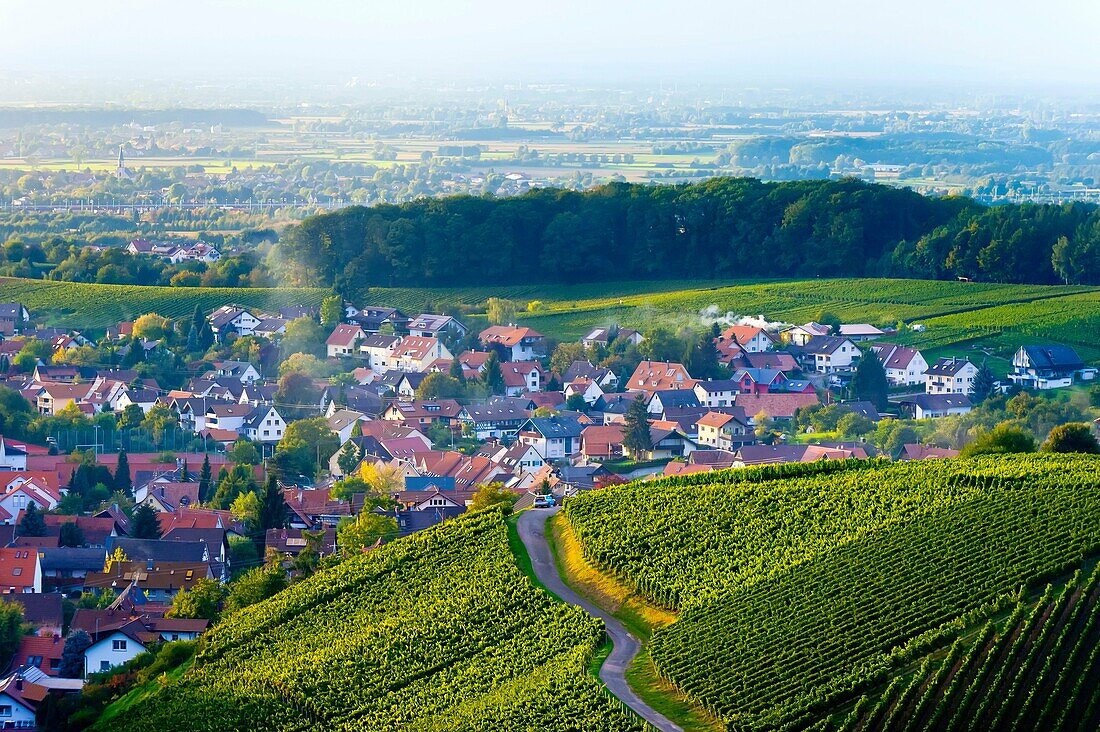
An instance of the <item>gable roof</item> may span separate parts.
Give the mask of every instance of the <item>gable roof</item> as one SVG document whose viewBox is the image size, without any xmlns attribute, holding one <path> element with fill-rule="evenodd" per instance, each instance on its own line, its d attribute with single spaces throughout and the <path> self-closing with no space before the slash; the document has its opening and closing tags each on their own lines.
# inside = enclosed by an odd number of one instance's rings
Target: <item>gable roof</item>
<svg viewBox="0 0 1100 732">
<path fill-rule="evenodd" d="M 819 400 L 816 393 L 779 393 L 773 392 L 765 394 L 739 394 L 735 396 L 734 401 L 735 406 L 743 408 L 746 414 L 754 416 L 762 411 L 772 418 L 786 419 L 792 417 L 796 409 L 818 404 Z"/>
<path fill-rule="evenodd" d="M 678 362 L 641 361 L 625 386 L 630 390 L 651 392 L 678 389 L 691 389 L 698 381 L 691 378 L 685 366 Z"/>
<path fill-rule="evenodd" d="M 954 357 L 945 357 L 939 359 L 926 370 L 925 374 L 935 376 L 947 376 L 954 377 L 964 370 L 968 366 L 972 366 L 971 362 L 966 359 L 961 359 Z"/>
<path fill-rule="evenodd" d="M 855 344 L 848 338 L 844 336 L 813 336 L 806 344 L 803 348 L 804 352 L 811 354 L 832 354 L 838 350 L 841 346 L 847 344 L 855 347 Z"/>
<path fill-rule="evenodd" d="M 342 323 L 335 327 L 326 340 L 326 345 L 330 346 L 345 347 L 351 347 L 357 339 L 361 338 L 365 335 L 363 329 L 358 325 L 354 325 Z"/>
<path fill-rule="evenodd" d="M 886 369 L 907 369 L 914 359 L 920 355 L 919 350 L 894 344 L 878 342 L 869 347 Z"/>
<path fill-rule="evenodd" d="M 1084 363 L 1075 350 L 1067 345 L 1044 345 L 1022 346 L 1023 350 L 1027 356 L 1029 364 L 1033 368 L 1041 370 L 1077 370 L 1084 367 Z"/>
<path fill-rule="evenodd" d="M 542 339 L 543 335 L 530 328 L 511 325 L 498 325 L 489 327 L 479 333 L 479 338 L 482 343 L 490 344 L 490 343 L 503 345 L 509 347 L 515 346 L 525 339 Z"/>
</svg>

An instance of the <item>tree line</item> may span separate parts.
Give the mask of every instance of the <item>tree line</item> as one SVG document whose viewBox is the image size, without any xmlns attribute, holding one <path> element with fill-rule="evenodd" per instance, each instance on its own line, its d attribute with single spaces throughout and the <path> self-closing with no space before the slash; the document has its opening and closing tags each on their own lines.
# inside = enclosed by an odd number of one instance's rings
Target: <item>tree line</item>
<svg viewBox="0 0 1100 732">
<path fill-rule="evenodd" d="M 583 192 L 541 188 L 513 198 L 460 196 L 370 207 L 355 207 L 311 217 L 289 230 L 277 247 L 282 274 L 293 284 L 329 285 L 349 297 L 369 286 L 447 286 L 515 282 L 562 282 L 705 277 L 751 277 L 886 276 L 937 279 L 968 278 L 989 281 L 1042 284 L 1066 282 L 1100 284 L 1100 212 L 1090 204 L 985 206 L 964 197 L 927 198 L 912 191 L 851 180 L 770 183 L 748 178 L 722 178 L 694 184 L 663 186 L 613 183 Z"/>
</svg>

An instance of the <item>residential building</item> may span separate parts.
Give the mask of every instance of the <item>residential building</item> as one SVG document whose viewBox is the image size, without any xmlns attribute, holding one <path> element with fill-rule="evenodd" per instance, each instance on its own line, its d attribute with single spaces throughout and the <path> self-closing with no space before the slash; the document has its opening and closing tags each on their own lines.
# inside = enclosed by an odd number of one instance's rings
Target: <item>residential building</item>
<svg viewBox="0 0 1100 732">
<path fill-rule="evenodd" d="M 393 368 L 409 372 L 423 373 L 427 372 L 432 363 L 441 359 L 448 360 L 453 359 L 453 355 L 441 341 L 434 337 L 428 337 L 408 336 L 403 339 L 392 355 Z"/>
<path fill-rule="evenodd" d="M 0 471 L 25 471 L 27 467 L 27 452 L 25 447 L 11 441 L 0 435 Z"/>
<path fill-rule="evenodd" d="M 453 317 L 445 315 L 422 313 L 408 321 L 407 327 L 410 336 L 419 337 L 432 337 L 442 339 L 449 338 L 462 339 L 467 332 L 466 326 Z"/>
<path fill-rule="evenodd" d="M 6 547 L 0 549 L 0 594 L 42 593 L 42 572 L 39 554 L 36 548 L 20 547 Z"/>
<path fill-rule="evenodd" d="M 22 304 L 17 302 L 8 302 L 6 303 L 0 303 L 0 335 L 7 337 L 21 333 L 25 325 L 30 319 L 30 314 L 26 307 Z"/>
<path fill-rule="evenodd" d="M 807 364 L 815 372 L 829 374 L 841 374 L 854 372 L 855 365 L 862 354 L 851 339 L 841 336 L 816 336 L 807 342 L 803 349 Z"/>
<path fill-rule="evenodd" d="M 698 441 L 699 445 L 725 450 L 732 450 L 744 444 L 754 442 L 755 438 L 753 431 L 749 424 L 749 420 L 742 408 L 728 412 L 709 412 L 697 421 Z"/>
<path fill-rule="evenodd" d="M 644 339 L 641 333 L 633 329 L 609 327 L 595 327 L 587 335 L 582 338 L 581 343 L 587 348 L 598 346 L 606 347 L 613 341 L 628 341 L 636 345 L 640 344 Z"/>
<path fill-rule="evenodd" d="M 540 363 L 536 361 L 510 361 L 499 364 L 506 391 L 506 395 L 513 396 L 529 392 L 541 392 L 544 379 L 543 369 Z"/>
<path fill-rule="evenodd" d="M 839 329 L 839 335 L 846 337 L 856 343 L 878 339 L 885 334 L 882 330 L 869 324 L 842 324 Z"/>
<path fill-rule="evenodd" d="M 501 361 L 530 361 L 541 357 L 544 349 L 544 336 L 531 328 L 509 325 L 501 325 L 488 327 L 479 334 L 479 340 L 485 347 L 500 349 L 506 357 L 502 357 Z"/>
<path fill-rule="evenodd" d="M 579 452 L 581 434 L 585 426 L 574 415 L 561 414 L 550 417 L 529 418 L 519 428 L 519 441 L 533 446 L 546 461 L 565 459 Z"/>
<path fill-rule="evenodd" d="M 796 346 L 803 347 L 815 337 L 832 335 L 831 327 L 812 321 L 800 326 L 795 326 L 782 333 L 787 341 Z"/>
<path fill-rule="evenodd" d="M 876 343 L 869 346 L 870 351 L 875 355 L 882 364 L 889 383 L 895 386 L 907 386 L 923 383 L 928 365 L 920 351 L 915 349 L 888 343 Z"/>
<path fill-rule="evenodd" d="M 342 323 L 337 325 L 326 341 L 327 354 L 329 358 L 346 358 L 358 356 L 361 352 L 357 345 L 366 338 L 367 334 L 360 325 Z"/>
<path fill-rule="evenodd" d="M 1013 372 L 1007 376 L 1011 381 L 1024 387 L 1042 390 L 1071 386 L 1075 378 L 1085 372 L 1085 364 L 1073 348 L 1062 345 L 1034 345 L 1020 347 L 1012 358 Z M 1091 379 L 1096 375 L 1093 368 L 1085 377 Z"/>
<path fill-rule="evenodd" d="M 732 406 L 736 395 L 740 392 L 740 382 L 732 379 L 726 380 L 711 380 L 698 382 L 693 388 L 700 405 L 710 408 Z"/>
<path fill-rule="evenodd" d="M 718 342 L 736 342 L 742 351 L 751 353 L 769 350 L 774 346 L 775 340 L 771 334 L 759 327 L 735 325 L 724 330 L 718 337 Z"/>
<path fill-rule="evenodd" d="M 381 375 L 396 367 L 394 363 L 393 355 L 401 343 L 401 337 L 394 335 L 373 334 L 367 337 L 359 344 L 360 353 L 366 356 L 370 369 L 377 374 Z"/>
<path fill-rule="evenodd" d="M 254 335 L 254 328 L 260 324 L 260 319 L 243 307 L 232 305 L 226 305 L 215 310 L 209 317 L 211 328 L 216 337 L 220 341 L 224 341 L 228 333 L 232 332 L 240 336 Z"/>
<path fill-rule="evenodd" d="M 953 394 L 968 394 L 972 392 L 975 378 L 978 372 L 977 367 L 968 360 L 951 357 L 940 359 L 925 371 L 925 392 L 930 395 Z"/>
<path fill-rule="evenodd" d="M 968 413 L 973 406 L 968 396 L 964 393 L 944 393 L 930 394 L 926 393 L 903 397 L 898 403 L 903 412 L 915 419 L 934 418 Z"/>
<path fill-rule="evenodd" d="M 627 391 L 644 392 L 651 394 L 655 392 L 679 389 L 693 389 L 698 380 L 692 378 L 683 364 L 674 362 L 642 361 L 628 380 L 626 385 Z"/>
<path fill-rule="evenodd" d="M 647 404 L 647 411 L 650 416 L 662 417 L 668 409 L 697 407 L 701 406 L 698 397 L 693 389 L 676 389 L 655 391 L 650 394 L 650 398 Z"/>
<path fill-rule="evenodd" d="M 273 405 L 261 405 L 252 408 L 238 430 L 239 434 L 254 442 L 273 445 L 281 440 L 286 430 L 286 422 Z"/>
</svg>

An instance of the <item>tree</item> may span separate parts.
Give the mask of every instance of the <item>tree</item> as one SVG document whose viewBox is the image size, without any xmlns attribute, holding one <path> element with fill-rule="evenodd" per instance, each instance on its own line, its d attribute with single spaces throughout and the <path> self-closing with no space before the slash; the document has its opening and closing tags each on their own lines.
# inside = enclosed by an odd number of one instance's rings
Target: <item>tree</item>
<svg viewBox="0 0 1100 732">
<path fill-rule="evenodd" d="M 554 350 L 550 359 L 550 370 L 564 376 L 574 361 L 582 361 L 586 359 L 586 351 L 582 343 L 576 342 L 565 342 L 558 345 Z"/>
<path fill-rule="evenodd" d="M 490 297 L 487 301 L 486 306 L 487 319 L 491 325 L 502 325 L 514 322 L 517 310 L 517 306 L 515 302 L 506 299 L 494 297 Z"/>
<path fill-rule="evenodd" d="M 242 522 L 250 532 L 255 530 L 258 524 L 260 508 L 260 500 L 256 493 L 252 491 L 248 491 L 240 494 L 233 500 L 230 506 L 230 512 L 236 520 Z"/>
<path fill-rule="evenodd" d="M 1100 454 L 1100 444 L 1088 423 L 1069 423 L 1055 427 L 1041 447 L 1041 452 Z"/>
<path fill-rule="evenodd" d="M 502 506 L 505 513 L 510 513 L 519 497 L 514 493 L 506 489 L 502 483 L 495 482 L 480 485 L 474 494 L 470 506 L 470 511 L 478 511 L 497 506 Z"/>
<path fill-rule="evenodd" d="M 639 394 L 630 404 L 624 418 L 623 445 L 636 459 L 642 453 L 652 449 L 652 438 L 648 414 L 643 395 Z"/>
<path fill-rule="evenodd" d="M 171 607 L 165 617 L 177 618 L 204 619 L 214 622 L 218 619 L 221 605 L 226 596 L 226 591 L 223 585 L 217 580 L 206 578 L 199 578 L 189 590 L 180 590 L 173 599 Z"/>
<path fill-rule="evenodd" d="M 754 432 L 757 437 L 763 438 L 771 433 L 773 425 L 773 421 L 770 415 L 765 410 L 760 410 L 753 418 L 754 426 Z"/>
<path fill-rule="evenodd" d="M 505 392 L 505 385 L 499 358 L 494 350 L 489 356 L 484 363 L 481 379 L 484 386 L 489 393 L 493 395 L 503 395 Z"/>
<path fill-rule="evenodd" d="M 41 512 L 35 502 L 30 501 L 19 524 L 19 535 L 26 536 L 42 537 L 48 535 L 48 530 Z"/>
<path fill-rule="evenodd" d="M 301 578 L 306 578 L 312 575 L 317 569 L 324 546 L 325 531 L 311 531 L 302 529 L 301 535 L 306 544 L 291 561 L 291 566 L 294 572 Z"/>
<path fill-rule="evenodd" d="M 345 476 L 351 475 L 358 465 L 360 460 L 359 449 L 353 441 L 349 440 L 341 449 L 337 461 L 338 466 L 342 474 Z"/>
<path fill-rule="evenodd" d="M 198 490 L 198 499 L 200 503 L 205 503 L 210 500 L 210 496 L 212 487 L 211 466 L 209 460 L 209 456 L 204 454 L 204 460 L 200 472 Z"/>
<path fill-rule="evenodd" d="M 284 354 L 303 353 L 318 355 L 323 354 L 323 345 L 326 335 L 320 324 L 311 318 L 303 316 L 288 322 L 281 342 Z"/>
<path fill-rule="evenodd" d="M 331 366 L 314 355 L 305 353 L 293 353 L 280 363 L 278 372 L 280 376 L 295 372 L 317 378 L 326 377 L 332 370 Z"/>
<path fill-rule="evenodd" d="M 127 451 L 123 450 L 119 452 L 117 464 L 113 482 L 113 489 L 129 496 L 133 496 L 133 487 L 130 468 L 128 462 Z"/>
<path fill-rule="evenodd" d="M 695 378 L 708 379 L 717 378 L 723 375 L 723 371 L 715 343 L 713 338 L 709 332 L 704 332 L 689 342 L 683 357 L 683 362 L 689 373 Z"/>
<path fill-rule="evenodd" d="M 82 678 L 85 671 L 85 662 L 84 653 L 92 644 L 91 636 L 85 630 L 74 630 L 66 638 L 58 671 L 58 675 L 63 678 Z"/>
<path fill-rule="evenodd" d="M 1008 422 L 1004 422 L 995 426 L 993 430 L 980 432 L 975 440 L 963 448 L 960 452 L 960 457 L 968 457 L 991 454 L 1022 453 L 1030 453 L 1036 451 L 1036 440 L 1029 432 Z"/>
<path fill-rule="evenodd" d="M 239 439 L 234 445 L 232 449 L 227 453 L 227 457 L 235 464 L 252 465 L 257 465 L 261 463 L 261 457 L 255 445 L 252 441 L 245 439 Z"/>
<path fill-rule="evenodd" d="M 869 347 L 860 361 L 852 378 L 851 385 L 852 392 L 857 399 L 869 401 L 879 410 L 884 410 L 888 408 L 889 385 L 885 371 L 879 359 Z"/>
<path fill-rule="evenodd" d="M 874 429 L 874 423 L 868 418 L 855 412 L 850 411 L 839 419 L 837 424 L 837 428 L 844 437 L 850 438 L 862 436 L 870 432 Z"/>
<path fill-rule="evenodd" d="M 269 474 L 265 483 L 263 492 L 260 497 L 257 528 L 264 533 L 268 530 L 285 528 L 288 523 L 288 511 L 284 496 L 278 485 L 275 475 Z"/>
<path fill-rule="evenodd" d="M 171 330 L 171 323 L 167 318 L 154 313 L 148 313 L 138 317 L 134 320 L 132 332 L 135 339 L 143 338 L 149 340 L 160 340 L 166 337 Z"/>
<path fill-rule="evenodd" d="M 234 465 L 219 482 L 216 490 L 210 502 L 215 508 L 223 510 L 229 509 L 233 502 L 242 494 L 256 491 L 257 487 L 254 473 L 250 466 L 242 465 Z"/>
<path fill-rule="evenodd" d="M 983 363 L 979 366 L 972 385 L 970 394 L 972 401 L 975 405 L 982 403 L 993 394 L 995 386 L 995 377 L 987 362 L 983 361 Z"/>
<path fill-rule="evenodd" d="M 301 372 L 294 371 L 284 374 L 279 380 L 275 400 L 278 410 L 289 420 L 299 419 L 316 413 L 314 406 L 318 401 L 320 390 L 314 383 L 312 378 Z"/>
<path fill-rule="evenodd" d="M 287 576 L 285 570 L 280 566 L 262 567 L 254 568 L 244 573 L 230 584 L 228 588 L 228 596 L 225 603 L 224 612 L 228 614 L 270 598 L 287 587 Z"/>
<path fill-rule="evenodd" d="M 105 558 L 104 569 L 104 573 L 109 573 L 115 564 L 129 561 L 127 556 L 121 547 L 116 547 L 114 551 Z M 94 605 L 91 607 L 95 607 L 98 605 Z"/>
<path fill-rule="evenodd" d="M 327 330 L 332 329 L 343 320 L 344 311 L 343 299 L 337 295 L 333 295 L 325 298 L 322 302 L 320 310 L 320 319 L 322 327 Z"/>
<path fill-rule="evenodd" d="M 459 384 L 464 385 L 465 383 L 465 373 L 461 362 L 457 356 L 451 361 L 448 373 L 451 377 L 455 379 Z"/>
<path fill-rule="evenodd" d="M 61 524 L 59 532 L 59 546 L 66 547 L 82 547 L 86 541 L 82 530 L 77 523 L 71 521 Z"/>
<path fill-rule="evenodd" d="M 580 393 L 574 393 L 567 398 L 565 406 L 567 410 L 574 411 L 587 411 L 589 405 L 585 400 L 584 395 Z"/>
<path fill-rule="evenodd" d="M 354 519 L 347 519 L 341 522 L 337 530 L 337 542 L 342 554 L 348 556 L 361 553 L 387 537 L 392 538 L 398 533 L 398 524 L 394 517 L 381 515 L 365 509 Z"/>
<path fill-rule="evenodd" d="M 831 334 L 836 335 L 840 332 L 841 321 L 839 317 L 830 311 L 823 310 L 818 312 L 814 319 L 814 321 L 822 325 L 829 326 Z"/>
<path fill-rule="evenodd" d="M 193 313 L 189 333 L 195 335 L 196 339 L 200 338 L 200 334 L 203 327 L 207 322 L 200 305 L 196 303 Z"/>
<path fill-rule="evenodd" d="M 145 539 L 160 539 L 160 527 L 156 511 L 147 504 L 141 504 L 135 508 L 131 518 L 131 525 L 130 536 L 134 538 Z"/>
<path fill-rule="evenodd" d="M 340 448 L 339 439 L 329 428 L 324 417 L 314 417 L 293 422 L 287 428 L 275 451 L 274 461 L 277 468 L 285 476 L 294 475 L 314 476 L 323 465 L 327 465 L 329 458 Z"/>
<path fill-rule="evenodd" d="M 425 377 L 417 389 L 415 395 L 416 399 L 427 401 L 442 399 L 456 399 L 462 397 L 464 393 L 463 383 L 450 375 L 437 372 L 432 372 Z"/>
</svg>

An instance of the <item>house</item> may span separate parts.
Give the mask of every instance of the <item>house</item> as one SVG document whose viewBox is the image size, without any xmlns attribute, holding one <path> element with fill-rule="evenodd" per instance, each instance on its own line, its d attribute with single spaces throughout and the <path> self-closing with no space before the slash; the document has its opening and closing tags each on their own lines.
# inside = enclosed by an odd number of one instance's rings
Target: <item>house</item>
<svg viewBox="0 0 1100 732">
<path fill-rule="evenodd" d="M 664 420 L 650 420 L 650 431 L 652 447 L 639 454 L 633 453 L 624 446 L 623 451 L 624 455 L 635 459 L 654 460 L 670 459 L 689 455 L 698 448 L 697 442 L 683 431 L 678 423 Z"/>
<path fill-rule="evenodd" d="M 615 391 L 618 387 L 618 378 L 610 369 L 594 366 L 588 361 L 579 360 L 573 362 L 562 376 L 562 382 L 567 384 L 582 378 L 595 382 L 604 392 Z"/>
<path fill-rule="evenodd" d="M 612 341 L 628 341 L 636 346 L 645 340 L 641 333 L 633 329 L 610 327 L 595 327 L 580 342 L 587 348 L 598 346 L 607 347 Z"/>
<path fill-rule="evenodd" d="M 39 559 L 43 577 L 43 586 L 45 590 L 70 593 L 71 592 L 83 592 L 85 579 L 89 573 L 101 571 L 104 565 L 106 553 L 103 547 L 83 548 L 57 547 L 44 547 L 39 549 Z"/>
<path fill-rule="evenodd" d="M 503 468 L 518 476 L 527 473 L 533 473 L 539 470 L 545 465 L 545 461 L 534 446 L 517 441 L 503 452 L 497 455 L 496 462 Z"/>
<path fill-rule="evenodd" d="M 0 471 L 25 471 L 27 467 L 27 452 L 25 448 L 7 439 L 0 435 Z"/>
<path fill-rule="evenodd" d="M 214 362 L 214 378 L 219 377 L 236 380 L 243 384 L 250 385 L 260 380 L 261 374 L 251 363 L 244 361 L 227 360 Z"/>
<path fill-rule="evenodd" d="M 604 396 L 604 392 L 596 382 L 585 377 L 581 377 L 567 383 L 564 389 L 564 395 L 567 400 L 573 396 L 578 395 L 583 399 L 584 403 L 590 407 L 595 406 Z"/>
<path fill-rule="evenodd" d="M 771 334 L 759 327 L 735 325 L 724 330 L 718 337 L 718 342 L 736 342 L 742 351 L 751 353 L 769 350 L 775 345 L 775 340 Z"/>
<path fill-rule="evenodd" d="M 545 461 L 568 458 L 580 450 L 580 438 L 584 427 L 576 416 L 564 414 L 549 417 L 529 418 L 519 428 L 519 440 L 525 444 L 533 445 Z"/>
<path fill-rule="evenodd" d="M 255 336 L 273 340 L 285 334 L 287 322 L 289 321 L 281 317 L 266 317 L 260 319 L 259 324 L 254 327 L 253 332 Z"/>
<path fill-rule="evenodd" d="M 23 609 L 24 622 L 32 627 L 36 636 L 47 638 L 55 636 L 61 636 L 64 624 L 65 613 L 63 604 L 64 596 L 59 592 L 46 592 L 38 594 L 31 593 L 10 595 L 8 601 L 20 605 Z"/>
<path fill-rule="evenodd" d="M 232 403 L 208 403 L 205 425 L 206 429 L 228 430 L 240 433 L 243 429 L 244 423 L 251 415 L 256 408 L 248 404 Z"/>
<path fill-rule="evenodd" d="M 58 676 L 64 643 L 59 634 L 52 636 L 25 635 L 21 638 L 19 646 L 11 662 L 11 668 L 33 667 L 50 676 Z M 2 708 L 0 708 L 0 720 L 6 721 Z"/>
<path fill-rule="evenodd" d="M 426 429 L 438 423 L 449 427 L 458 417 L 463 408 L 455 400 L 449 399 L 428 401 L 400 401 L 392 403 L 383 413 L 380 419 L 400 423 L 406 426 L 421 429 Z"/>
<path fill-rule="evenodd" d="M 888 343 L 876 343 L 869 346 L 871 351 L 883 365 L 889 383 L 895 386 L 905 386 L 923 383 L 928 365 L 920 351 L 915 349 Z"/>
<path fill-rule="evenodd" d="M 39 414 L 55 416 L 71 404 L 79 406 L 85 403 L 86 398 L 90 392 L 90 384 L 77 384 L 47 383 L 41 385 L 37 395 L 36 406 Z"/>
<path fill-rule="evenodd" d="M 133 584 L 152 602 L 167 604 L 182 590 L 190 590 L 199 579 L 214 579 L 208 561 L 157 561 L 150 559 L 139 561 L 113 562 L 108 570 L 88 573 L 85 579 L 86 590 L 99 594 L 107 590 L 118 591 Z M 194 542 L 180 542 L 162 541 L 161 544 L 174 545 L 185 547 Z"/>
<path fill-rule="evenodd" d="M 755 394 L 769 393 L 771 391 L 781 390 L 787 379 L 783 372 L 769 369 L 741 368 L 734 373 L 731 380 L 737 383 L 740 393 Z"/>
<path fill-rule="evenodd" d="M 139 621 L 135 620 L 115 630 L 101 634 L 85 651 L 85 675 L 105 671 L 125 663 L 146 651 L 148 645 L 159 640 L 158 634 L 149 632 Z"/>
<path fill-rule="evenodd" d="M 699 405 L 711 408 L 718 407 L 727 407 L 733 405 L 735 396 L 741 391 L 741 382 L 734 380 L 711 380 L 698 382 L 694 387 L 694 391 L 698 400 Z"/>
<path fill-rule="evenodd" d="M 410 336 L 403 338 L 391 357 L 393 368 L 408 372 L 422 373 L 427 372 L 432 363 L 441 359 L 448 360 L 453 359 L 453 355 L 441 341 L 434 337 L 425 337 Z"/>
<path fill-rule="evenodd" d="M 335 411 L 326 418 L 326 423 L 329 429 L 337 435 L 341 445 L 348 441 L 353 435 L 359 435 L 359 423 L 364 419 L 364 415 L 355 411 L 344 409 L 340 409 Z"/>
<path fill-rule="evenodd" d="M 697 424 L 699 445 L 724 450 L 732 450 L 744 444 L 754 442 L 755 438 L 747 416 L 742 408 L 728 412 L 709 412 L 698 420 Z"/>
<path fill-rule="evenodd" d="M 42 593 L 42 572 L 39 554 L 36 549 L 24 547 L 6 547 L 0 549 L 0 594 Z"/>
<path fill-rule="evenodd" d="M 270 445 L 281 441 L 286 429 L 286 423 L 274 406 L 264 404 L 252 408 L 238 429 L 239 434 L 254 442 Z"/>
<path fill-rule="evenodd" d="M 743 353 L 742 357 L 744 368 L 771 369 L 789 374 L 799 370 L 798 362 L 792 354 L 784 352 L 766 351 L 765 352 Z"/>
<path fill-rule="evenodd" d="M 701 405 L 693 388 L 691 389 L 676 389 L 655 391 L 651 393 L 647 406 L 647 414 L 660 417 L 664 415 L 667 410 L 676 408 L 697 407 Z"/>
<path fill-rule="evenodd" d="M 393 379 L 393 387 L 398 397 L 408 400 L 414 399 L 417 391 L 421 384 L 428 375 L 424 372 L 391 371 L 387 373 L 386 378 Z"/>
<path fill-rule="evenodd" d="M 356 323 L 368 333 L 378 333 L 384 331 L 404 331 L 410 318 L 394 308 L 379 306 L 367 306 L 361 309 L 357 309 L 353 307 L 347 307 L 345 311 L 345 320 Z"/>
<path fill-rule="evenodd" d="M 930 459 L 939 459 L 956 457 L 960 454 L 958 450 L 929 446 L 916 443 L 908 443 L 903 445 L 897 459 L 901 461 L 906 461 Z"/>
<path fill-rule="evenodd" d="M 787 341 L 794 345 L 802 347 L 815 337 L 832 335 L 831 327 L 812 321 L 800 326 L 795 326 L 785 331 L 783 334 Z"/>
<path fill-rule="evenodd" d="M 499 364 L 505 387 L 507 396 L 516 396 L 524 393 L 541 391 L 544 380 L 544 373 L 541 364 L 536 361 L 510 361 Z"/>
<path fill-rule="evenodd" d="M 674 362 L 642 361 L 628 380 L 626 385 L 627 391 L 641 391 L 650 394 L 659 391 L 664 391 L 678 389 L 693 389 L 698 380 L 692 379 L 686 368 L 682 364 Z"/>
<path fill-rule="evenodd" d="M 30 320 L 30 313 L 23 304 L 15 302 L 8 302 L 4 303 L 0 303 L 0 335 L 7 337 L 21 333 L 25 324 Z"/>
<path fill-rule="evenodd" d="M 953 394 L 970 394 L 973 390 L 973 384 L 978 371 L 977 367 L 967 360 L 951 357 L 940 359 L 925 371 L 925 392 L 930 395 Z"/>
<path fill-rule="evenodd" d="M 255 327 L 260 324 L 260 319 L 245 308 L 235 305 L 226 305 L 215 310 L 209 317 L 211 329 L 219 341 L 223 341 L 231 333 L 241 336 L 253 335 Z"/>
<path fill-rule="evenodd" d="M 734 405 L 743 409 L 746 415 L 755 420 L 756 416 L 763 413 L 773 420 L 784 421 L 789 421 L 797 409 L 816 405 L 820 403 L 816 393 L 786 393 L 774 392 L 765 394 L 740 394 L 736 397 Z"/>
<path fill-rule="evenodd" d="M 1013 371 L 1007 376 L 1011 381 L 1024 387 L 1043 390 L 1071 386 L 1076 376 L 1084 371 L 1085 365 L 1075 350 L 1068 346 L 1056 345 L 1021 346 L 1014 355 L 1012 361 Z M 1092 378 L 1096 372 L 1091 370 L 1087 378 Z"/>
<path fill-rule="evenodd" d="M 826 374 L 851 373 L 861 354 L 859 350 L 851 339 L 841 336 L 816 336 L 807 342 L 803 349 L 803 353 L 808 367 L 817 372 Z"/>
<path fill-rule="evenodd" d="M 744 364 L 745 353 L 740 346 L 735 340 L 724 340 L 717 337 L 714 341 L 719 363 L 729 366 L 737 364 Z"/>
<path fill-rule="evenodd" d="M 511 325 L 501 325 L 488 327 L 479 334 L 479 340 L 485 347 L 498 349 L 503 352 L 502 361 L 529 361 L 539 358 L 544 347 L 544 336 L 533 329 Z"/>
<path fill-rule="evenodd" d="M 581 441 L 580 452 L 589 462 L 598 462 L 617 459 L 623 456 L 623 445 L 624 431 L 622 425 L 591 425 L 584 428 L 581 434 Z"/>
<path fill-rule="evenodd" d="M 882 337 L 885 333 L 881 330 L 869 324 L 842 324 L 839 329 L 839 335 L 846 337 L 855 342 L 861 342 L 874 340 Z"/>
<path fill-rule="evenodd" d="M 493 439 L 509 439 L 517 435 L 520 427 L 530 416 L 530 410 L 526 408 L 527 401 L 520 398 L 496 398 L 484 404 L 471 404 L 462 408 L 457 417 L 464 427 L 473 433 L 477 440 Z"/>
<path fill-rule="evenodd" d="M 902 397 L 898 403 L 902 411 L 916 419 L 932 418 L 952 415 L 967 414 L 973 406 L 968 396 L 962 393 L 944 393 L 930 394 L 926 393 Z"/>
<path fill-rule="evenodd" d="M 393 357 L 394 352 L 399 348 L 402 339 L 395 335 L 374 334 L 363 339 L 359 346 L 360 352 L 366 357 L 370 369 L 377 374 L 384 374 L 389 370 L 395 368 Z"/>
<path fill-rule="evenodd" d="M 25 472 L 0 471 L 0 511 L 7 514 L 5 522 L 17 523 L 22 512 L 32 503 L 43 511 L 53 510 L 61 500 L 61 494 L 56 474 L 33 474 Z"/>
<path fill-rule="evenodd" d="M 5 729 L 37 729 L 36 716 L 36 708 L 37 704 L 23 694 L 33 685 L 25 681 L 19 674 L 14 673 L 0 681 L 0 718 Z"/>
<path fill-rule="evenodd" d="M 467 334 L 467 327 L 452 316 L 423 313 L 408 321 L 407 328 L 410 336 L 419 337 L 432 337 L 440 339 L 450 338 L 461 339 Z"/>
<path fill-rule="evenodd" d="M 327 354 L 329 358 L 346 358 L 356 356 L 361 353 L 356 344 L 366 339 L 367 334 L 359 325 L 342 323 L 337 325 L 333 331 L 326 340 Z"/>
</svg>

